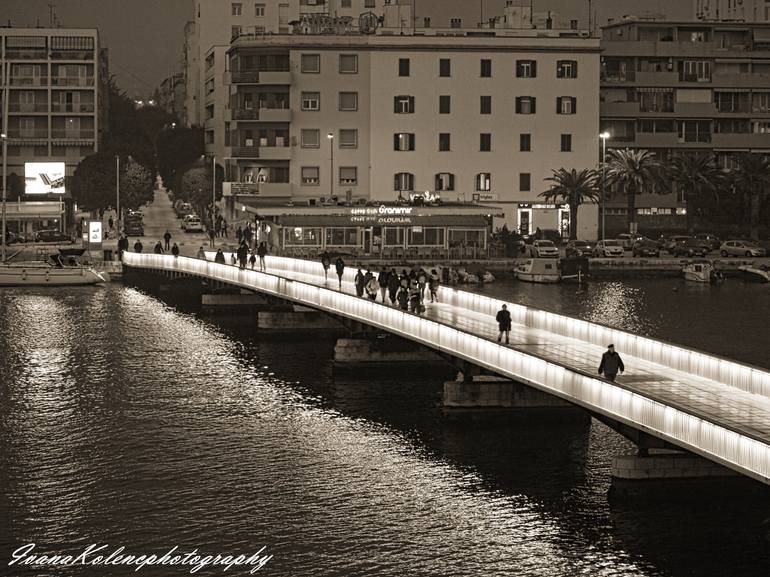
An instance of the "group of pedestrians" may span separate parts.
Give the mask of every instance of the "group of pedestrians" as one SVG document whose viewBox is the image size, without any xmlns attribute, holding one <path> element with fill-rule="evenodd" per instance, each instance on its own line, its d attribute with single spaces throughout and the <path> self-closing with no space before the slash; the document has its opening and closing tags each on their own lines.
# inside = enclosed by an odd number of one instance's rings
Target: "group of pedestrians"
<svg viewBox="0 0 770 577">
<path fill-rule="evenodd" d="M 255 266 L 259 261 L 259 270 L 266 273 L 266 262 L 267 248 L 264 242 L 260 243 L 256 251 L 251 251 L 244 240 L 239 245 L 235 252 L 231 253 L 231 260 L 230 264 L 239 266 L 240 269 L 252 268 L 250 270 L 255 270 Z M 226 264 L 226 258 L 223 251 L 220 247 L 215 254 L 214 262 L 218 264 Z M 197 254 L 197 258 L 207 260 L 204 248 L 201 246 Z"/>
</svg>

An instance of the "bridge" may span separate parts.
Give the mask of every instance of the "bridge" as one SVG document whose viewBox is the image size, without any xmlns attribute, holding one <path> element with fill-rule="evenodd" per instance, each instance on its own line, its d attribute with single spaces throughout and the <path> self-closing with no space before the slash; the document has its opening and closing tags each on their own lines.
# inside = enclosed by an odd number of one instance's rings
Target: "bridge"
<svg viewBox="0 0 770 577">
<path fill-rule="evenodd" d="M 319 262 L 268 256 L 266 273 L 192 258 L 125 252 L 122 259 L 126 268 L 180 276 L 194 276 L 250 290 L 308 307 L 416 342 L 462 363 L 530 386 L 583 408 L 642 447 L 674 447 L 693 453 L 765 484 L 770 484 L 770 372 L 765 370 L 616 329 L 444 286 L 439 289 L 439 303 L 428 304 L 425 315 L 417 316 L 383 304 L 354 296 L 352 268 L 345 271 L 342 290 L 338 290 L 333 268 L 327 282 Z M 626 372 L 613 383 L 595 374 L 599 358 L 610 341 L 624 357 Z M 513 323 L 510 347 L 496 343 L 497 331 L 494 316 L 503 304 L 508 304 Z"/>
</svg>

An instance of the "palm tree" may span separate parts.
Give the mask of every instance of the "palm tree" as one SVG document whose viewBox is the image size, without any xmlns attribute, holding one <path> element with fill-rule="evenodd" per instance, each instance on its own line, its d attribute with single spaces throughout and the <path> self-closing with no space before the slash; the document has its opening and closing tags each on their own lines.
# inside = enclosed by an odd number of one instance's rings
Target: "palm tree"
<svg viewBox="0 0 770 577">
<path fill-rule="evenodd" d="M 724 182 L 724 172 L 716 166 L 713 155 L 703 154 L 682 154 L 674 157 L 670 165 L 667 169 L 667 176 L 677 190 L 682 191 L 686 206 L 687 231 L 691 230 L 692 222 L 697 204 L 709 197 L 715 197 L 718 191 L 720 183 Z"/>
<path fill-rule="evenodd" d="M 599 193 L 597 185 L 597 176 L 595 171 L 590 169 L 583 169 L 579 171 L 575 169 L 569 170 L 562 168 L 558 170 L 552 170 L 552 175 L 544 180 L 554 183 L 550 189 L 539 195 L 550 201 L 560 201 L 568 204 L 570 212 L 570 230 L 569 236 L 572 241 L 577 238 L 577 219 L 578 207 L 588 201 L 595 202 L 599 199 Z"/>
<path fill-rule="evenodd" d="M 750 231 L 752 239 L 758 240 L 761 209 L 770 189 L 770 158 L 762 154 L 752 153 L 744 153 L 737 157 L 737 167 L 731 173 L 732 180 L 736 188 L 748 198 L 750 219 Z"/>
<path fill-rule="evenodd" d="M 620 188 L 627 196 L 629 232 L 636 221 L 636 195 L 645 192 L 653 192 L 664 191 L 662 166 L 653 152 L 643 149 L 611 149 L 608 153 L 608 159 L 606 167 L 606 176 L 608 184 Z"/>
</svg>

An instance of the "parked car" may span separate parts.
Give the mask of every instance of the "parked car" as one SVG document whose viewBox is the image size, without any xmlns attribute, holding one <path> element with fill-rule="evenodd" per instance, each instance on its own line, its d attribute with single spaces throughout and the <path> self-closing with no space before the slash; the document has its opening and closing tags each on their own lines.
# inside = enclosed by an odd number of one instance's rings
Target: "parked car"
<svg viewBox="0 0 770 577">
<path fill-rule="evenodd" d="M 703 241 L 710 246 L 711 250 L 715 250 L 719 249 L 721 245 L 721 241 L 715 234 L 711 233 L 699 233 L 695 235 L 696 239 Z"/>
<path fill-rule="evenodd" d="M 632 253 L 634 257 L 660 257 L 660 248 L 657 242 L 647 238 L 643 238 L 638 240 L 633 244 Z"/>
<path fill-rule="evenodd" d="M 587 241 L 581 240 L 570 240 L 566 246 L 566 257 L 572 257 L 577 256 L 577 257 L 590 255 L 593 249 L 592 244 Z"/>
<path fill-rule="evenodd" d="M 123 231 L 126 235 L 133 236 L 144 236 L 144 232 L 143 225 L 141 220 L 127 220 L 124 224 Z"/>
<path fill-rule="evenodd" d="M 530 254 L 532 257 L 543 258 L 559 258 L 559 251 L 552 241 L 548 240 L 534 240 L 530 249 Z"/>
<path fill-rule="evenodd" d="M 183 219 L 182 228 L 186 232 L 204 232 L 205 230 L 202 222 L 200 218 L 195 215 L 188 215 Z"/>
<path fill-rule="evenodd" d="M 691 237 L 685 235 L 671 235 L 664 238 L 664 242 L 661 248 L 665 249 L 668 253 L 673 253 L 674 248 L 677 244 L 686 240 Z"/>
<path fill-rule="evenodd" d="M 678 242 L 671 251 L 673 255 L 679 257 L 684 256 L 691 257 L 696 256 L 705 257 L 711 250 L 710 244 L 705 244 L 702 240 L 691 237 L 690 237 Z"/>
<path fill-rule="evenodd" d="M 624 257 L 624 249 L 618 240 L 612 239 L 598 241 L 593 250 L 593 257 Z"/>
<path fill-rule="evenodd" d="M 25 243 L 26 239 L 24 235 L 6 230 L 6 244 Z"/>
<path fill-rule="evenodd" d="M 766 256 L 766 250 L 753 241 L 743 240 L 728 240 L 720 245 L 720 253 L 722 257 L 735 256 L 740 256 L 752 258 Z"/>
<path fill-rule="evenodd" d="M 51 242 L 70 243 L 74 242 L 72 238 L 68 235 L 59 231 L 54 229 L 48 230 L 40 230 L 35 234 L 35 238 L 36 242 Z"/>
<path fill-rule="evenodd" d="M 618 235 L 617 240 L 620 244 L 624 250 L 632 250 L 634 243 L 644 237 L 640 236 L 642 235 L 625 233 Z"/>
</svg>

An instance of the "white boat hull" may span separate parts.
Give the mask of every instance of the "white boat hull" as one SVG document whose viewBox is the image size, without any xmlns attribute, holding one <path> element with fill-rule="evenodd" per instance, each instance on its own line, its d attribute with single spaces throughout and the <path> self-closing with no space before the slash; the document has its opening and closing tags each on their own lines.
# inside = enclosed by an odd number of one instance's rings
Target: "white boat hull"
<svg viewBox="0 0 770 577">
<path fill-rule="evenodd" d="M 516 275 L 518 279 L 525 282 L 544 283 L 548 283 L 548 284 L 560 282 L 561 278 L 559 275 L 549 274 L 537 274 L 521 272 L 517 272 Z"/>
<path fill-rule="evenodd" d="M 6 265 L 0 267 L 0 286 L 78 286 L 99 284 L 107 280 L 104 276 L 92 269 L 84 267 L 67 267 L 63 268 L 39 266 L 22 266 Z"/>
<path fill-rule="evenodd" d="M 741 266 L 739 268 L 747 279 L 755 282 L 766 283 L 770 282 L 770 270 L 764 270 L 763 268 L 759 268 L 750 266 Z"/>
</svg>

